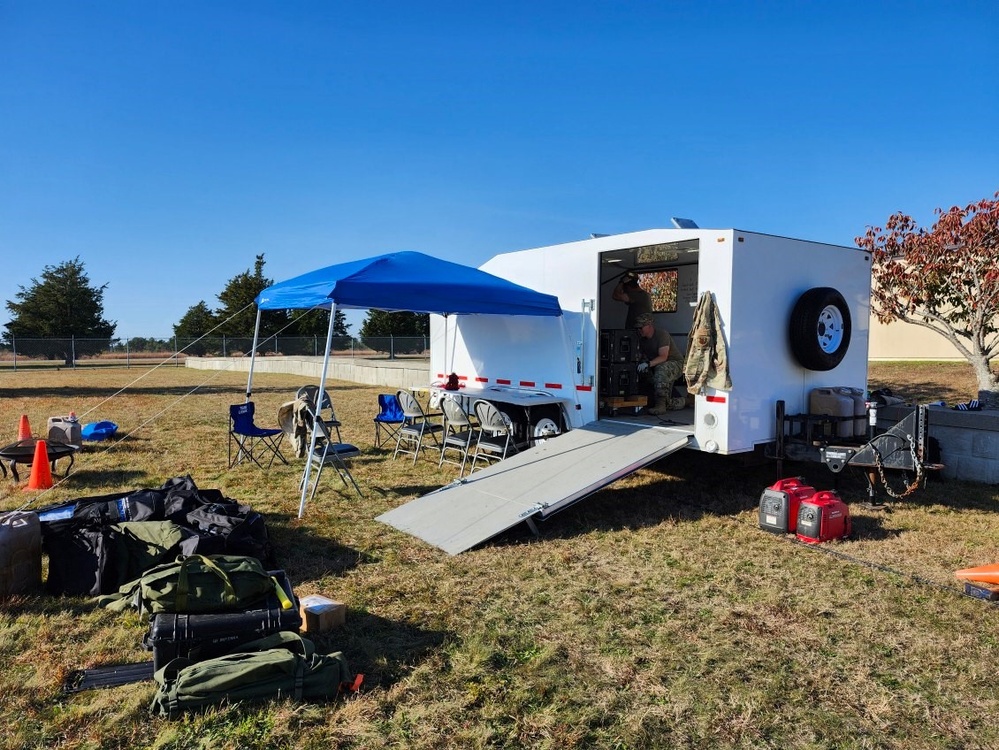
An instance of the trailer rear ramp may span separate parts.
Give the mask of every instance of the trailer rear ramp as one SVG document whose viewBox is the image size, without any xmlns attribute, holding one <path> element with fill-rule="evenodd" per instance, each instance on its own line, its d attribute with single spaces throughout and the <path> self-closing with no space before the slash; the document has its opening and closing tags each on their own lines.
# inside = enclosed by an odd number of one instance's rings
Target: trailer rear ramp
<svg viewBox="0 0 999 750">
<path fill-rule="evenodd" d="M 381 515 L 375 519 L 423 540 L 454 556 L 528 519 L 545 518 L 623 477 L 685 447 L 692 440 L 692 428 L 655 426 L 606 420 L 600 420 L 572 430 L 479 471 L 461 481 L 450 484 Z"/>
</svg>

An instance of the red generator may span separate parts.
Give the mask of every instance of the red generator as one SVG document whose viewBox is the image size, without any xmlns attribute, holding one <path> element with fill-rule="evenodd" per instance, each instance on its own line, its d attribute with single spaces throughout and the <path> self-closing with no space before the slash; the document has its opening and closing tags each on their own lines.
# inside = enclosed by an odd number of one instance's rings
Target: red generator
<svg viewBox="0 0 999 750">
<path fill-rule="evenodd" d="M 807 485 L 802 477 L 780 479 L 770 487 L 765 489 L 760 499 L 759 510 L 759 526 L 769 532 L 782 534 L 795 533 L 800 503 L 815 494 L 814 487 Z"/>
<path fill-rule="evenodd" d="M 796 536 L 798 540 L 807 543 L 818 543 L 848 537 L 851 532 L 851 521 L 848 506 L 841 499 L 837 492 L 828 490 L 816 492 L 811 498 L 801 501 L 798 511 Z"/>
</svg>

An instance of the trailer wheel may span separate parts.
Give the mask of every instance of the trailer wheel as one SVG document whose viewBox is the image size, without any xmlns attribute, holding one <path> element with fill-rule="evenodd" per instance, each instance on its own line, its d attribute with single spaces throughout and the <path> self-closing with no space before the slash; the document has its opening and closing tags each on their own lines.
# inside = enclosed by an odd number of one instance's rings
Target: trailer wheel
<svg viewBox="0 0 999 750">
<path fill-rule="evenodd" d="M 794 305 L 789 322 L 789 340 L 793 355 L 802 367 L 815 371 L 826 371 L 834 369 L 843 359 L 849 347 L 851 332 L 851 320 L 848 306 L 843 296 L 835 289 L 827 287 L 817 287 L 804 292 Z"/>
<path fill-rule="evenodd" d="M 544 417 L 533 424 L 533 436 L 535 443 L 541 442 L 549 438 L 557 436 L 561 434 L 561 430 L 556 422 L 552 419 L 548 417 Z"/>
</svg>

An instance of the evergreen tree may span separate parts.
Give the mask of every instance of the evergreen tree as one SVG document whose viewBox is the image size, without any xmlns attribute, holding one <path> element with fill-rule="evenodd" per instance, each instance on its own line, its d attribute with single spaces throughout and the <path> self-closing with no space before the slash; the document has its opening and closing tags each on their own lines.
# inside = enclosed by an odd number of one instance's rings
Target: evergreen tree
<svg viewBox="0 0 999 750">
<path fill-rule="evenodd" d="M 178 340 L 179 347 L 189 354 L 196 356 L 202 356 L 209 350 L 208 343 L 200 338 L 212 333 L 217 323 L 217 317 L 203 300 L 190 308 L 173 328 L 174 333 Z"/>
<path fill-rule="evenodd" d="M 389 312 L 371 309 L 361 327 L 360 334 L 363 344 L 376 351 L 390 351 L 394 354 L 421 353 L 425 350 L 425 337 L 429 336 L 429 315 L 425 313 L 403 312 Z"/>
<path fill-rule="evenodd" d="M 264 253 L 256 256 L 253 272 L 247 270 L 230 279 L 218 297 L 222 305 L 215 313 L 220 322 L 219 333 L 231 337 L 252 337 L 254 332 L 257 310 L 254 300 L 262 290 L 274 283 L 263 275 Z M 265 311 L 261 317 L 260 336 L 261 340 L 278 332 L 287 324 L 288 317 L 285 311 Z"/>
<path fill-rule="evenodd" d="M 319 336 L 325 339 L 329 324 L 328 310 L 295 310 L 290 313 L 292 324 L 287 330 L 285 334 L 295 336 Z M 342 310 L 337 309 L 334 314 L 333 336 L 349 336 L 349 326 L 346 322 L 345 316 Z"/>
<path fill-rule="evenodd" d="M 362 337 L 371 336 L 416 336 L 423 337 L 429 335 L 429 315 L 424 313 L 402 312 L 389 312 L 378 310 L 370 310 L 361 328 L 360 333 Z"/>
<path fill-rule="evenodd" d="M 43 354 L 52 359 L 59 355 L 72 365 L 73 357 L 97 352 L 105 348 L 114 334 L 117 323 L 103 318 L 103 297 L 107 284 L 93 287 L 82 263 L 78 257 L 55 266 L 45 266 L 40 280 L 33 278 L 30 287 L 19 286 L 20 291 L 15 295 L 18 301 L 7 301 L 6 306 L 13 319 L 5 325 L 4 344 L 13 345 L 16 339 L 27 339 L 16 342 L 18 351 L 28 354 Z M 34 342 L 29 339 L 42 337 L 63 339 L 53 347 L 53 341 Z"/>
</svg>

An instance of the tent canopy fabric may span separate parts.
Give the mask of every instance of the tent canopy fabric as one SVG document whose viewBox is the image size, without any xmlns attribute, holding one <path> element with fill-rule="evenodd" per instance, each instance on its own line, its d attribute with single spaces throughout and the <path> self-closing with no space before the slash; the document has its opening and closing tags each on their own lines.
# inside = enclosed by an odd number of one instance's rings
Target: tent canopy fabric
<svg viewBox="0 0 999 750">
<path fill-rule="evenodd" d="M 484 314 L 560 316 L 562 312 L 557 297 L 537 292 L 472 267 L 442 260 L 418 252 L 401 251 L 319 269 L 275 284 L 261 291 L 255 300 L 259 310 L 331 308 L 370 309 L 446 314 Z"/>
</svg>

